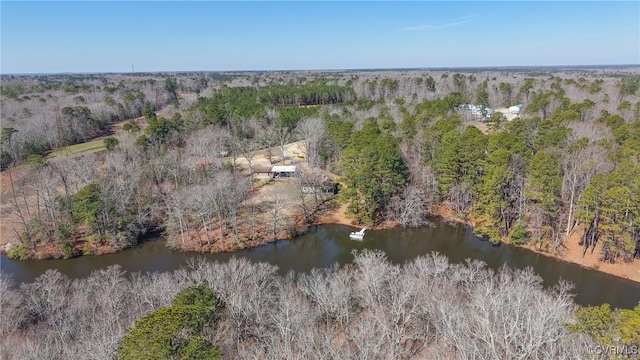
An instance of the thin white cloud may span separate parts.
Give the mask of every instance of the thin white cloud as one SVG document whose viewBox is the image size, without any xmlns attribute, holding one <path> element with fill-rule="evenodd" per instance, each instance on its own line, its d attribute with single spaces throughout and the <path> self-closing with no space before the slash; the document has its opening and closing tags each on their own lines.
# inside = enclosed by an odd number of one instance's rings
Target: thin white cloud
<svg viewBox="0 0 640 360">
<path fill-rule="evenodd" d="M 428 24 L 409 27 L 400 30 L 407 31 L 430 31 L 443 29 L 458 26 L 475 21 L 477 17 L 481 16 L 481 14 L 473 14 L 445 23 Z"/>
</svg>

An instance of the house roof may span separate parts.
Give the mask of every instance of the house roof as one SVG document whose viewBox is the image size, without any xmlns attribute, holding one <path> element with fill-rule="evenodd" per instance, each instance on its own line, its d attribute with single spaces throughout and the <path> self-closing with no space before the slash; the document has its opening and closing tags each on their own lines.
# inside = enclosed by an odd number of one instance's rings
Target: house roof
<svg viewBox="0 0 640 360">
<path fill-rule="evenodd" d="M 281 172 L 279 173 L 286 172 L 294 172 L 296 171 L 296 167 L 295 165 L 292 165 L 288 166 L 273 166 L 272 170 L 270 171 L 275 172 Z"/>
</svg>

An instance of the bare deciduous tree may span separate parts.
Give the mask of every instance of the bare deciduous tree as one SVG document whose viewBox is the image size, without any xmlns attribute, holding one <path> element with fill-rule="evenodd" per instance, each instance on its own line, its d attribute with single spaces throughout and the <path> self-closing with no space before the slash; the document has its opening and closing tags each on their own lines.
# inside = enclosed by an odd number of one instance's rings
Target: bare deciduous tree
<svg viewBox="0 0 640 360">
<path fill-rule="evenodd" d="M 315 359 L 338 358 L 439 358 L 462 359 L 485 358 L 534 359 L 563 359 L 584 358 L 586 345 L 592 345 L 584 336 L 569 333 L 564 324 L 574 321 L 571 313 L 575 307 L 566 283 L 560 283 L 552 289 L 543 289 L 541 278 L 530 270 L 488 270 L 480 260 L 450 265 L 446 257 L 433 253 L 403 265 L 392 265 L 380 251 L 356 252 L 353 265 L 312 271 L 307 274 L 279 276 L 275 266 L 234 257 L 225 264 L 213 263 L 203 259 L 190 262 L 186 268 L 170 273 L 135 274 L 128 276 L 118 266 L 96 271 L 86 278 L 71 281 L 56 271 L 50 270 L 32 283 L 13 288 L 5 275 L 0 276 L 2 331 L 0 339 L 0 357 L 8 359 L 111 358 L 119 340 L 136 319 L 170 303 L 178 292 L 192 284 L 204 284 L 215 292 L 226 306 L 216 321 L 207 325 L 206 339 L 220 346 L 226 357 L 243 359 L 268 358 Z"/>
<path fill-rule="evenodd" d="M 607 132 L 602 127 L 591 124 L 580 123 L 571 125 L 572 130 L 570 144 L 570 151 L 564 156 L 562 161 L 563 173 L 562 194 L 568 201 L 568 211 L 565 232 L 568 237 L 575 224 L 574 214 L 575 210 L 575 205 L 581 197 L 584 189 L 589 183 L 592 177 L 597 174 L 609 172 L 613 170 L 613 164 L 607 160 L 607 151 L 602 147 L 593 143 L 602 138 Z"/>
<path fill-rule="evenodd" d="M 320 146 L 324 133 L 325 126 L 323 119 L 311 118 L 306 118 L 299 121 L 296 130 L 304 142 L 304 151 L 305 157 L 310 168 L 317 168 L 320 164 Z"/>
<path fill-rule="evenodd" d="M 404 226 L 417 227 L 425 224 L 426 219 L 425 192 L 420 188 L 414 185 L 409 185 L 402 190 L 400 194 L 396 195 L 390 200 L 389 209 L 394 219 Z"/>
<path fill-rule="evenodd" d="M 286 190 L 281 187 L 278 187 L 270 192 L 266 197 L 267 201 L 266 207 L 270 225 L 269 224 L 272 238 L 276 240 L 279 233 L 288 228 L 289 222 L 290 219 L 284 210 L 285 206 L 288 204 Z"/>
<path fill-rule="evenodd" d="M 324 172 L 318 169 L 301 169 L 294 180 L 297 196 L 300 202 L 301 213 L 307 223 L 311 223 L 314 216 L 321 208 L 324 202 L 333 195 L 333 187 L 328 183 L 328 179 Z"/>
<path fill-rule="evenodd" d="M 285 146 L 291 139 L 290 129 L 286 127 L 280 126 L 276 126 L 274 129 L 274 133 L 277 143 L 280 147 L 281 151 L 281 157 L 282 155 L 281 161 L 284 165 L 285 158 L 287 157 Z"/>
<path fill-rule="evenodd" d="M 243 139 L 238 141 L 237 147 L 239 151 L 246 160 L 248 164 L 250 175 L 249 180 L 250 188 L 253 189 L 253 169 L 252 162 L 256 154 L 255 152 L 258 148 L 258 143 L 252 138 L 250 139 Z"/>
</svg>

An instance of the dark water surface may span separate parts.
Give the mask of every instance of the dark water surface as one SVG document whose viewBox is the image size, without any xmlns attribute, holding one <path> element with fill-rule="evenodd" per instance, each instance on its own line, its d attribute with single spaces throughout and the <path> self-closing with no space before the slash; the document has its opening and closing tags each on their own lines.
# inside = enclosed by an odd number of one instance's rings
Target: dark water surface
<svg viewBox="0 0 640 360">
<path fill-rule="evenodd" d="M 189 258 L 205 257 L 210 260 L 224 262 L 235 256 L 277 265 L 283 274 L 289 271 L 304 272 L 316 267 L 327 267 L 335 263 L 344 264 L 353 261 L 352 249 L 378 249 L 384 251 L 391 262 L 399 263 L 436 251 L 448 257 L 452 263 L 462 262 L 467 258 L 483 260 L 493 269 L 505 265 L 514 268 L 532 267 L 544 280 L 545 286 L 554 285 L 562 278 L 575 284 L 576 302 L 582 305 L 596 305 L 608 303 L 615 307 L 633 308 L 640 300 L 640 283 L 624 279 L 564 262 L 523 249 L 507 245 L 495 246 L 474 236 L 470 228 L 462 225 L 435 220 L 434 226 L 417 229 L 398 229 L 379 231 L 368 231 L 363 242 L 349 240 L 348 234 L 355 229 L 342 225 L 322 225 L 314 228 L 311 232 L 290 241 L 281 241 L 256 248 L 227 253 L 207 255 L 174 251 L 166 248 L 161 240 L 149 241 L 137 247 L 114 254 L 92 257 L 83 257 L 67 260 L 19 261 L 11 260 L 2 254 L 0 261 L 1 272 L 10 273 L 17 282 L 31 282 L 51 267 L 72 278 L 84 277 L 94 270 L 118 263 L 127 272 L 171 271 L 185 265 Z"/>
</svg>

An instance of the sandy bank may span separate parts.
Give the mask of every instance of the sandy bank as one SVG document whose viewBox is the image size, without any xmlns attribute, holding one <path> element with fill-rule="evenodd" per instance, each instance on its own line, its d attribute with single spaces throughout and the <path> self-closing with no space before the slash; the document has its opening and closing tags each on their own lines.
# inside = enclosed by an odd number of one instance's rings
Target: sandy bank
<svg viewBox="0 0 640 360">
<path fill-rule="evenodd" d="M 630 263 L 620 261 L 615 264 L 600 262 L 601 243 L 597 244 L 593 252 L 589 249 L 583 257 L 583 248 L 579 243 L 582 233 L 582 227 L 577 227 L 570 236 L 564 238 L 563 246 L 559 249 L 557 253 L 551 253 L 539 250 L 533 244 L 523 245 L 514 245 L 540 254 L 549 257 L 563 261 L 576 264 L 583 267 L 595 270 L 634 281 L 640 283 L 640 260 L 636 260 Z M 469 222 L 454 215 L 453 211 L 443 206 L 437 206 L 432 210 L 433 215 L 439 216 L 445 219 L 471 226 L 473 225 Z"/>
</svg>

